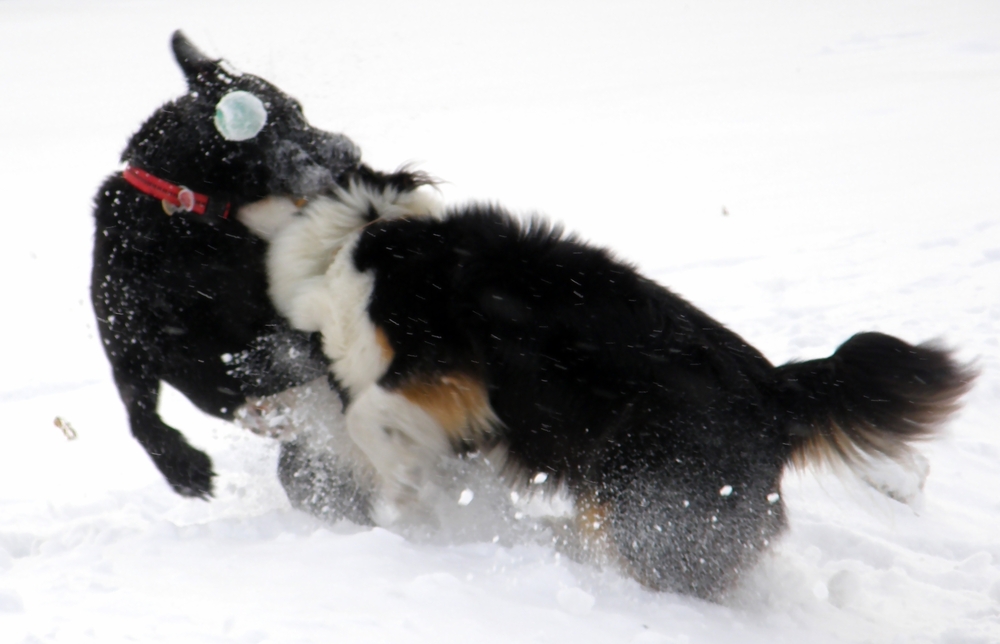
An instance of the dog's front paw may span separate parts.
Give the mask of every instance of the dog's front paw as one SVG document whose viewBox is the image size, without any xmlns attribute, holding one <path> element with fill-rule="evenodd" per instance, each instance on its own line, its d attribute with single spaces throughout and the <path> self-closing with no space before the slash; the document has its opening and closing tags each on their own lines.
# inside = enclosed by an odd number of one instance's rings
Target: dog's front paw
<svg viewBox="0 0 1000 644">
<path fill-rule="evenodd" d="M 182 439 L 182 442 L 174 443 L 170 448 L 160 453 L 151 453 L 154 463 L 164 476 L 175 492 L 183 496 L 202 499 L 206 500 L 213 495 L 213 480 L 214 474 L 210 457 L 203 452 L 193 447 Z"/>
<path fill-rule="evenodd" d="M 293 418 L 291 406 L 282 398 L 282 394 L 268 397 L 248 399 L 246 403 L 237 409 L 234 416 L 234 421 L 240 426 L 258 435 L 284 441 L 293 440 L 298 432 Z"/>
</svg>

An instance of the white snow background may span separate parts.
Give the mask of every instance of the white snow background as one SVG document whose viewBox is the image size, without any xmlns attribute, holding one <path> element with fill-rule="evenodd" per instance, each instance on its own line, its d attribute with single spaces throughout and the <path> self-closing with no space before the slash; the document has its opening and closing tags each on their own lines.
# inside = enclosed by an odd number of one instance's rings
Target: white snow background
<svg viewBox="0 0 1000 644">
<path fill-rule="evenodd" d="M 0 297 L 0 642 L 583 642 L 704 643 L 737 642 L 1000 642 L 1000 55 L 1000 2 L 663 2 L 659 1 L 329 2 L 303 0 L 202 2 L 6 0 L 0 3 Z M 301 100 L 313 124 L 350 135 L 374 167 L 390 169 L 409 161 L 443 179 L 446 198 L 499 200 L 522 213 L 542 212 L 622 256 L 738 332 L 775 362 L 825 356 L 857 330 L 879 330 L 916 342 L 939 338 L 981 367 L 981 379 L 944 437 L 923 449 L 932 467 L 919 512 L 827 473 L 790 473 L 783 484 L 791 528 L 739 597 L 725 607 L 647 590 L 615 573 L 573 563 L 542 543 L 416 542 L 382 529 L 324 523 L 291 509 L 275 476 L 277 445 L 197 412 L 176 392 L 165 391 L 163 416 L 213 457 L 219 476 L 215 501 L 186 500 L 172 493 L 130 433 L 95 331 L 88 293 L 92 235 L 91 198 L 134 130 L 158 105 L 185 91 L 167 41 L 181 27 L 200 48 L 270 80 Z M 70 442 L 52 422 L 67 420 L 79 435 Z"/>
</svg>

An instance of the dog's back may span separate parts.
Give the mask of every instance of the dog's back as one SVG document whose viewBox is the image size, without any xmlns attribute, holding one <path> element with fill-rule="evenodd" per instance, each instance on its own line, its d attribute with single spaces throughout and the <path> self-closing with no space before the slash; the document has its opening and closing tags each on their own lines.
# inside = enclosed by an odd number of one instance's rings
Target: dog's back
<svg viewBox="0 0 1000 644">
<path fill-rule="evenodd" d="M 445 215 L 444 219 L 418 218 L 373 222 L 360 238 L 354 254 L 357 270 L 374 272 L 375 283 L 368 312 L 374 324 L 386 333 L 396 357 L 380 383 L 393 388 L 422 373 L 457 372 L 486 380 L 492 406 L 504 423 L 501 433 L 527 474 L 555 469 L 570 484 L 599 475 L 589 462 L 607 441 L 621 440 L 614 433 L 624 417 L 644 415 L 643 406 L 657 405 L 660 422 L 671 416 L 689 420 L 716 408 L 734 416 L 738 407 L 757 408 L 771 368 L 764 357 L 729 330 L 601 249 L 582 243 L 539 220 L 524 224 L 493 206 L 473 205 Z M 698 427 L 674 427 L 673 440 L 709 444 Z M 771 410 L 761 410 L 753 419 L 772 415 Z"/>
</svg>

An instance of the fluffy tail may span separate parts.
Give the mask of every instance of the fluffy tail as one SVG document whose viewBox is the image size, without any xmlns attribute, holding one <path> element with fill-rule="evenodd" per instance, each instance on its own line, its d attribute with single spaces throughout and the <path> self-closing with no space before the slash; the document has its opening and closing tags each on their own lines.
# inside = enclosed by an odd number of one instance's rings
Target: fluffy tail
<svg viewBox="0 0 1000 644">
<path fill-rule="evenodd" d="M 974 368 L 958 363 L 949 351 L 933 344 L 912 346 L 894 337 L 878 333 L 859 333 L 845 342 L 828 358 L 804 362 L 794 362 L 776 368 L 778 394 L 788 414 L 787 432 L 791 447 L 790 460 L 799 467 L 810 463 L 845 464 L 861 474 L 869 457 L 886 456 L 902 463 L 912 461 L 912 442 L 932 437 L 942 422 L 958 409 L 961 396 L 968 391 L 976 375 Z"/>
</svg>

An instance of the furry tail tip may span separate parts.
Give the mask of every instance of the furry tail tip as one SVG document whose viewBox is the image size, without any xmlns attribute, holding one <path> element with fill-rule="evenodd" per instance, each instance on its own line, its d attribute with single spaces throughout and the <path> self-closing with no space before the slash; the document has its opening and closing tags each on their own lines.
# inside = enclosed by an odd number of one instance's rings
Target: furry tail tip
<svg viewBox="0 0 1000 644">
<path fill-rule="evenodd" d="M 804 362 L 793 362 L 777 368 L 777 389 L 787 414 L 787 431 L 791 450 L 789 460 L 799 468 L 809 464 L 846 465 L 861 475 L 871 458 L 887 457 L 903 464 L 913 463 L 912 442 L 933 437 L 941 424 L 960 407 L 959 400 L 970 388 L 977 374 L 975 367 L 958 363 L 950 351 L 932 342 L 914 346 L 891 336 L 871 332 L 856 334 L 844 343 L 828 358 Z"/>
</svg>

